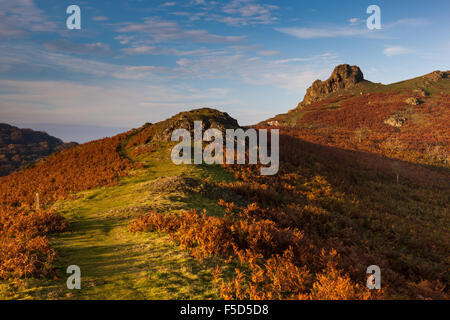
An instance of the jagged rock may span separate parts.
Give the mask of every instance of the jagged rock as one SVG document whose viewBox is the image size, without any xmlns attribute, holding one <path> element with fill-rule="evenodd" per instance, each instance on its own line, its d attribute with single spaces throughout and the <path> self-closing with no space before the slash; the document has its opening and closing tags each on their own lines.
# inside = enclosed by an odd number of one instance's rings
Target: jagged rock
<svg viewBox="0 0 450 320">
<path fill-rule="evenodd" d="M 402 115 L 394 115 L 385 120 L 384 121 L 385 124 L 398 128 L 403 126 L 407 120 L 407 118 Z"/>
<path fill-rule="evenodd" d="M 450 71 L 441 71 L 437 70 L 424 76 L 425 78 L 426 79 L 430 81 L 435 82 L 448 77 L 450 75 Z"/>
<path fill-rule="evenodd" d="M 277 120 L 273 121 L 269 121 L 265 123 L 269 126 L 280 126 L 280 125 L 279 121 L 275 121 Z"/>
<path fill-rule="evenodd" d="M 30 129 L 22 129 L 6 124 L 0 124 L 0 176 L 4 176 L 21 167 L 31 164 L 40 159 L 60 150 L 76 145 L 76 143 L 65 143 L 59 139 L 51 136 L 44 132 L 34 131 Z"/>
<path fill-rule="evenodd" d="M 311 87 L 307 89 L 307 91 L 303 101 L 298 106 L 305 106 L 320 100 L 324 97 L 339 90 L 346 89 L 354 87 L 358 83 L 364 81 L 364 77 L 362 72 L 358 66 L 351 66 L 347 64 L 336 66 L 333 72 L 329 79 L 325 81 L 317 80 L 313 83 Z"/>
<path fill-rule="evenodd" d="M 421 103 L 420 100 L 414 97 L 410 97 L 405 100 L 405 104 L 406 103 L 409 105 L 416 106 L 420 104 Z"/>
<path fill-rule="evenodd" d="M 424 89 L 420 88 L 418 89 L 413 90 L 413 92 L 421 96 L 422 97 L 426 97 L 428 95 L 426 91 Z"/>
<path fill-rule="evenodd" d="M 151 126 L 152 133 L 152 137 L 150 141 L 154 142 L 159 141 L 167 142 L 171 140 L 171 136 L 174 130 L 179 129 L 185 129 L 189 131 L 193 134 L 194 128 L 194 121 L 202 121 L 202 130 L 207 130 L 211 128 L 215 128 L 223 132 L 227 129 L 235 129 L 240 127 L 236 119 L 233 118 L 224 112 L 209 108 L 202 108 L 180 113 L 167 120 L 157 123 Z"/>
</svg>

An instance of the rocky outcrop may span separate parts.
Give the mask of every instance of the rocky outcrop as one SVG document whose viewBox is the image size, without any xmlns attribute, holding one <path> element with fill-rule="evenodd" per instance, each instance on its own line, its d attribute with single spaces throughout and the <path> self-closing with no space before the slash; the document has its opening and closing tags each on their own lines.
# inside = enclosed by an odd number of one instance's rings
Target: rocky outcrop
<svg viewBox="0 0 450 320">
<path fill-rule="evenodd" d="M 191 136 L 194 131 L 194 121 L 202 121 L 202 131 L 207 130 L 211 128 L 215 128 L 223 132 L 227 129 L 236 129 L 240 127 L 236 119 L 233 118 L 224 112 L 209 108 L 202 108 L 184 112 L 182 112 L 166 120 L 157 123 L 145 125 L 138 130 L 139 142 L 142 143 L 148 144 L 171 141 L 171 137 L 174 130 L 179 129 L 185 129 L 191 132 Z"/>
<path fill-rule="evenodd" d="M 224 112 L 209 108 L 202 108 L 180 113 L 166 120 L 154 125 L 155 129 L 152 141 L 170 141 L 172 133 L 175 129 L 186 129 L 193 133 L 194 129 L 194 121 L 202 121 L 202 130 L 207 130 L 210 128 L 216 128 L 223 132 L 227 129 L 232 129 L 239 128 L 238 121 Z"/>
<path fill-rule="evenodd" d="M 414 97 L 410 97 L 405 100 L 405 103 L 409 104 L 407 105 L 415 106 L 419 105 L 421 102 L 420 100 Z"/>
<path fill-rule="evenodd" d="M 407 120 L 408 119 L 404 116 L 400 114 L 396 114 L 398 115 L 393 115 L 386 119 L 384 122 L 386 124 L 393 127 L 399 128 L 403 126 Z"/>
<path fill-rule="evenodd" d="M 336 66 L 333 72 L 329 79 L 325 81 L 317 80 L 308 88 L 305 96 L 303 101 L 298 106 L 305 106 L 320 100 L 330 94 L 338 91 L 355 87 L 359 83 L 365 80 L 362 72 L 358 66 L 351 66 L 346 64 Z"/>
<path fill-rule="evenodd" d="M 275 120 L 276 121 L 268 121 L 264 123 L 269 126 L 273 126 L 275 127 L 280 126 L 280 122 Z"/>
<path fill-rule="evenodd" d="M 34 131 L 30 129 L 22 129 L 6 124 L 0 124 L 0 176 L 4 176 L 19 168 L 33 163 L 39 159 L 47 156 L 62 149 L 76 145 L 76 143 L 65 143 L 59 139 L 42 132 Z"/>
<path fill-rule="evenodd" d="M 428 95 L 428 93 L 422 88 L 417 88 L 419 89 L 414 89 L 413 92 L 418 95 L 422 97 L 427 97 Z"/>
<path fill-rule="evenodd" d="M 430 81 L 432 82 L 436 82 L 442 79 L 446 78 L 450 76 L 450 71 L 439 71 L 439 70 L 430 73 L 424 76 L 425 79 Z"/>
</svg>

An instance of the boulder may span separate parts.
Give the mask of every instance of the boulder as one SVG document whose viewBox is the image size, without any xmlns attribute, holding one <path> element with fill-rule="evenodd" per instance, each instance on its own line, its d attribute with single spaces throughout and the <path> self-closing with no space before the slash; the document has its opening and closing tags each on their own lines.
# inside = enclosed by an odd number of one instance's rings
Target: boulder
<svg viewBox="0 0 450 320">
<path fill-rule="evenodd" d="M 415 106 L 419 105 L 421 102 L 420 100 L 414 97 L 410 97 L 405 100 L 405 103 L 409 104 L 407 105 Z"/>
<path fill-rule="evenodd" d="M 384 120 L 384 123 L 393 127 L 394 127 L 398 128 L 403 126 L 407 120 L 403 115 L 394 115 L 388 118 L 389 119 Z"/>
</svg>

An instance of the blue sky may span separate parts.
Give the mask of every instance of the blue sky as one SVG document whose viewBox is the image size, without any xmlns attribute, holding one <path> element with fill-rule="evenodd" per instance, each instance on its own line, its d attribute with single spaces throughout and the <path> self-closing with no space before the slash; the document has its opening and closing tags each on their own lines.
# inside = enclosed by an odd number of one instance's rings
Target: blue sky
<svg viewBox="0 0 450 320">
<path fill-rule="evenodd" d="M 450 23 L 448 17 L 450 6 L 449 0 L 417 1 L 412 0 L 380 1 L 345 0 L 341 1 L 295 1 L 279 0 L 267 1 L 247 0 L 213 1 L 204 0 L 162 1 L 150 0 L 100 1 L 1 0 L 0 5 L 0 122 L 23 124 L 41 129 L 58 127 L 60 136 L 63 125 L 88 129 L 106 127 L 119 129 L 137 127 L 144 123 L 162 120 L 178 112 L 198 107 L 215 107 L 232 115 L 243 125 L 255 123 L 293 108 L 301 101 L 307 87 L 316 79 L 326 79 L 337 64 L 346 63 L 360 66 L 366 78 L 375 82 L 390 83 L 417 76 L 439 69 L 450 70 Z M 81 8 L 81 30 L 67 30 L 66 25 L 66 8 L 73 3 Z M 367 7 L 373 3 L 381 8 L 382 30 L 370 30 L 366 27 Z M 94 130 L 81 138 L 72 130 L 63 139 L 83 141 L 101 136 L 101 130 Z"/>
</svg>

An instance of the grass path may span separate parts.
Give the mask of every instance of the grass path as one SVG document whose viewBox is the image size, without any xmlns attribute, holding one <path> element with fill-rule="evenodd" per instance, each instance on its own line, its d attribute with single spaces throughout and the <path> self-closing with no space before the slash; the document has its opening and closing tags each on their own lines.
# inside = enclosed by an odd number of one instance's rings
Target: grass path
<svg viewBox="0 0 450 320">
<path fill-rule="evenodd" d="M 90 200 L 87 206 L 76 206 L 76 212 L 71 208 L 65 209 L 74 232 L 65 234 L 55 240 L 55 246 L 60 254 L 59 265 L 64 266 L 74 264 L 79 265 L 82 271 L 83 288 L 79 292 L 75 290 L 76 298 L 115 299 L 177 299 L 202 298 L 215 298 L 215 293 L 211 281 L 210 268 L 206 265 L 201 265 L 175 246 L 167 236 L 155 233 L 145 234 L 133 234 L 127 231 L 128 222 L 134 214 L 122 209 L 112 208 L 102 213 L 95 212 L 95 208 L 121 200 L 114 195 L 100 193 Z M 140 212 L 139 208 L 136 213 Z"/>
<path fill-rule="evenodd" d="M 0 282 L 0 299 L 211 299 L 218 298 L 218 293 L 212 282 L 211 272 L 215 265 L 215 261 L 207 260 L 199 263 L 174 244 L 167 235 L 156 233 L 129 233 L 128 224 L 134 217 L 154 209 L 163 213 L 173 213 L 192 208 L 206 208 L 214 214 L 219 214 L 222 210 L 215 201 L 184 191 L 156 189 L 152 187 L 154 180 L 185 175 L 202 179 L 208 176 L 217 176 L 216 172 L 206 172 L 201 168 L 190 166 L 179 167 L 156 158 L 153 163 L 147 163 L 147 169 L 142 170 L 123 180 L 117 186 L 100 188 L 79 193 L 72 199 L 55 204 L 56 210 L 69 221 L 71 231 L 49 237 L 58 254 L 55 264 L 57 271 L 57 279 L 28 279 L 17 282 Z M 69 265 L 78 265 L 81 269 L 81 290 L 67 290 L 66 282 L 68 275 L 65 271 Z"/>
</svg>

